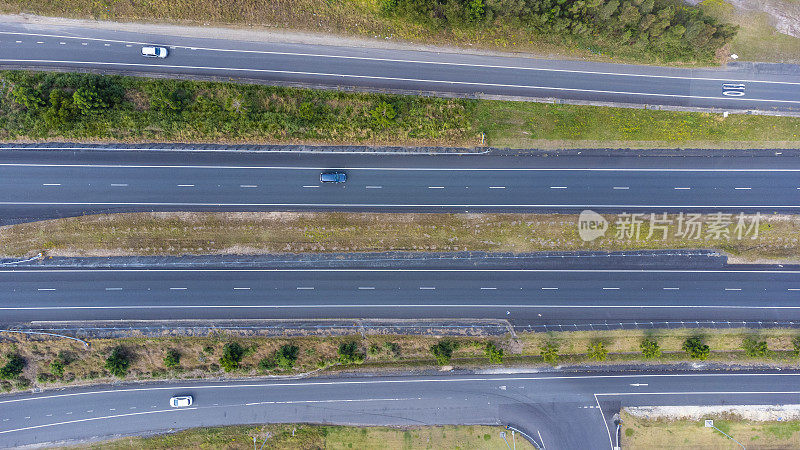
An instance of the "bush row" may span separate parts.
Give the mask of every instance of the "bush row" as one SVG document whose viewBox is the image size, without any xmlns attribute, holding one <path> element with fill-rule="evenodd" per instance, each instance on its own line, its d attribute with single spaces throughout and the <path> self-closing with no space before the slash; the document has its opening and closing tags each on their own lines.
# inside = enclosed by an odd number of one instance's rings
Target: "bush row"
<svg viewBox="0 0 800 450">
<path fill-rule="evenodd" d="M 297 141 L 387 143 L 465 143 L 475 141 L 477 135 L 472 124 L 475 101 L 409 96 L 351 93 L 228 83 L 153 79 L 74 73 L 36 73 L 20 71 L 0 72 L 0 139 L 32 138 L 37 139 L 58 137 L 79 139 L 154 140 L 240 142 L 278 142 Z"/>
<path fill-rule="evenodd" d="M 357 340 L 347 340 L 339 344 L 336 359 L 323 362 L 322 368 L 335 364 L 346 366 L 363 364 L 368 357 L 377 358 L 386 357 L 396 361 L 402 354 L 401 346 L 394 342 L 384 342 L 381 346 L 374 344 L 365 349 Z M 476 347 L 481 350 L 490 364 L 503 364 L 505 351 L 494 342 L 478 341 L 466 343 L 450 339 L 442 339 L 429 347 L 429 353 L 439 366 L 450 364 L 454 354 L 461 346 Z M 605 361 L 609 354 L 606 341 L 598 340 L 588 344 L 585 355 L 561 354 L 559 340 L 546 340 L 540 345 L 539 356 L 543 362 L 556 365 L 563 359 L 568 357 L 570 361 L 584 360 Z M 270 355 L 259 360 L 256 365 L 260 373 L 292 373 L 300 355 L 300 346 L 285 343 Z M 237 342 L 228 342 L 222 348 L 217 364 L 212 364 L 210 369 L 230 372 L 250 368 L 242 365 L 243 358 L 256 353 L 256 344 L 244 345 Z M 103 368 L 108 375 L 125 378 L 137 355 L 127 347 L 119 345 L 108 349 Z M 18 389 L 26 388 L 30 382 L 22 376 L 27 363 L 25 359 L 17 353 L 12 352 L 5 355 L 5 362 L 0 368 L 0 380 L 8 380 L 0 383 L 5 391 L 11 388 L 9 381 L 15 381 Z M 48 364 L 49 372 L 39 372 L 37 382 L 72 381 L 65 377 L 65 370 L 77 359 L 73 354 L 62 351 Z M 742 339 L 740 348 L 746 356 L 754 358 L 767 358 L 780 354 L 769 349 L 766 341 L 748 335 Z M 707 360 L 712 351 L 700 335 L 684 339 L 682 349 L 690 359 Z M 655 360 L 662 357 L 662 350 L 656 339 L 646 338 L 639 343 L 642 359 Z M 175 348 L 164 351 L 163 366 L 169 370 L 181 371 L 181 351 Z M 791 354 L 800 357 L 800 336 L 793 338 Z M 215 353 L 214 346 L 206 346 L 202 353 L 208 355 Z M 306 353 L 313 354 L 314 348 L 307 348 Z"/>
</svg>

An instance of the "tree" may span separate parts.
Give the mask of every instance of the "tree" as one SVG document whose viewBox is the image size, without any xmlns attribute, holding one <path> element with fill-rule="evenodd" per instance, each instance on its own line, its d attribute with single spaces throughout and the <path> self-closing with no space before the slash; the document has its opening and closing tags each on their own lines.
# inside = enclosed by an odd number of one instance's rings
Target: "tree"
<svg viewBox="0 0 800 450">
<path fill-rule="evenodd" d="M 293 367 L 298 357 L 299 352 L 299 348 L 294 345 L 283 345 L 275 352 L 274 361 L 277 366 L 284 370 L 291 370 Z"/>
<path fill-rule="evenodd" d="M 551 341 L 543 344 L 540 348 L 541 356 L 544 362 L 554 365 L 558 362 L 559 354 L 558 355 L 559 346 L 557 342 Z"/>
<path fill-rule="evenodd" d="M 691 337 L 687 338 L 683 344 L 682 349 L 693 359 L 704 360 L 708 358 L 710 351 L 709 346 L 702 343 L 701 337 Z"/>
<path fill-rule="evenodd" d="M 350 341 L 348 342 L 344 342 L 339 345 L 338 352 L 338 359 L 340 364 L 359 364 L 363 363 L 365 359 L 365 355 L 360 351 L 358 343 L 355 341 Z"/>
<path fill-rule="evenodd" d="M 657 358 L 661 356 L 661 350 L 659 344 L 655 340 L 649 339 L 644 339 L 640 344 L 640 348 L 644 357 L 648 359 L 653 359 Z"/>
<path fill-rule="evenodd" d="M 126 375 L 131 363 L 130 358 L 126 350 L 121 345 L 113 348 L 106 360 L 105 367 L 111 374 L 119 378 L 124 378 Z"/>
<path fill-rule="evenodd" d="M 42 97 L 42 94 L 40 90 L 25 84 L 19 84 L 14 86 L 11 91 L 11 95 L 15 103 L 29 110 L 34 110 L 45 103 Z"/>
<path fill-rule="evenodd" d="M 83 115 L 92 115 L 109 106 L 107 104 L 102 98 L 96 89 L 88 87 L 82 87 L 73 92 L 73 104 Z"/>
<path fill-rule="evenodd" d="M 9 359 L 4 366 L 0 368 L 0 379 L 13 379 L 19 377 L 23 370 L 26 364 L 26 360 L 21 356 L 14 353 L 10 353 L 5 356 Z"/>
<path fill-rule="evenodd" d="M 485 5 L 483 0 L 470 0 L 468 4 L 468 21 L 474 23 L 480 22 L 485 16 Z"/>
<path fill-rule="evenodd" d="M 758 341 L 751 337 L 744 338 L 742 343 L 742 347 L 745 351 L 746 355 L 752 357 L 765 357 L 769 352 L 768 347 L 766 341 Z"/>
<path fill-rule="evenodd" d="M 235 342 L 225 344 L 223 348 L 223 353 L 220 359 L 220 364 L 226 372 L 230 372 L 240 367 L 240 363 L 246 350 L 239 344 Z"/>
<path fill-rule="evenodd" d="M 587 356 L 592 359 L 599 361 L 603 361 L 606 359 L 608 351 L 603 342 L 596 342 L 589 345 L 587 351 Z"/>
<path fill-rule="evenodd" d="M 504 352 L 502 348 L 498 348 L 494 343 L 490 342 L 486 344 L 485 353 L 491 364 L 503 364 L 503 356 Z"/>
<path fill-rule="evenodd" d="M 167 351 L 167 352 L 164 358 L 164 366 L 170 369 L 177 368 L 180 364 L 180 360 L 181 354 L 177 350 L 171 349 Z"/>
</svg>

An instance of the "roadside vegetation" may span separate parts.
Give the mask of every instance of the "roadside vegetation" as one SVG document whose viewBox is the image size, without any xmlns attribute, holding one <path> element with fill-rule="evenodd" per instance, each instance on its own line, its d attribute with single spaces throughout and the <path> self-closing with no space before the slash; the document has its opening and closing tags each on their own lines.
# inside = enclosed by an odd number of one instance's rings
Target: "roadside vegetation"
<svg viewBox="0 0 800 450">
<path fill-rule="evenodd" d="M 323 336 L 301 335 L 292 337 L 260 335 L 256 332 L 219 331 L 206 336 L 136 337 L 89 339 L 89 348 L 76 341 L 51 339 L 34 339 L 18 334 L 0 332 L 0 392 L 28 389 L 33 384 L 42 388 L 112 382 L 116 380 L 137 381 L 147 380 L 290 375 L 321 372 L 465 368 L 507 365 L 526 367 L 619 364 L 657 364 L 705 361 L 726 364 L 771 364 L 794 367 L 800 362 L 800 331 L 789 329 L 683 329 L 553 332 L 544 333 L 517 332 L 515 336 L 476 336 L 386 335 L 379 329 L 366 330 L 364 335 Z"/>
<path fill-rule="evenodd" d="M 84 142 L 182 142 L 428 146 L 543 148 L 617 147 L 656 148 L 695 147 L 724 148 L 779 148 L 800 146 L 800 118 L 682 112 L 521 102 L 426 97 L 313 90 L 230 83 L 152 79 L 72 73 L 42 73 L 0 71 L 0 141 L 37 140 L 64 140 Z"/>
<path fill-rule="evenodd" d="M 680 62 L 687 63 L 712 63 L 719 50 L 736 35 L 737 26 L 719 21 L 704 13 L 703 9 L 674 0 L 584 0 L 566 3 L 559 0 L 342 0 L 334 2 L 323 0 L 271 1 L 237 0 L 232 3 L 206 2 L 152 2 L 145 8 L 133 0 L 98 2 L 91 0 L 1 0 L 0 11 L 7 13 L 25 13 L 122 21 L 166 21 L 283 27 L 290 23 L 292 28 L 375 38 L 408 40 L 413 42 L 556 54 L 574 57 L 601 57 L 648 63 Z"/>
<path fill-rule="evenodd" d="M 72 73 L 0 72 L 0 140 L 49 139 L 132 141 L 149 141 L 279 143 L 321 142 L 342 144 L 431 145 L 473 146 L 481 142 L 472 122 L 475 103 L 463 100 L 413 96 L 349 93 L 327 90 L 323 91 L 230 83 L 147 79 L 141 78 Z"/>
<path fill-rule="evenodd" d="M 734 0 L 727 2 L 723 0 L 704 0 L 699 5 L 705 13 L 722 22 L 732 23 L 738 26 L 738 32 L 730 44 L 730 52 L 738 55 L 743 61 L 762 61 L 800 64 L 800 3 L 796 0 Z"/>
<path fill-rule="evenodd" d="M 313 450 L 318 449 L 355 449 L 368 450 L 391 449 L 468 449 L 483 450 L 507 448 L 500 434 L 505 428 L 492 426 L 357 427 L 299 424 L 270 424 L 266 425 L 254 425 L 198 428 L 146 437 L 128 437 L 109 441 L 65 447 L 76 450 L 100 449 L 118 450 L 183 449 L 206 448 L 233 450 L 237 449 L 252 450 L 254 437 L 258 446 L 267 449 Z M 516 449 L 533 449 L 533 445 L 517 435 Z M 511 442 L 511 432 L 506 438 Z"/>
<path fill-rule="evenodd" d="M 755 229 L 739 238 L 735 228 L 738 224 L 737 216 L 731 217 L 727 236 L 707 235 L 711 225 L 718 219 L 711 215 L 700 216 L 696 222 L 701 225 L 697 237 L 694 232 L 677 236 L 679 222 L 676 216 L 669 216 L 665 239 L 663 230 L 650 231 L 649 216 L 643 217 L 638 239 L 618 231 L 633 229 L 623 222 L 616 224 L 616 215 L 605 215 L 610 227 L 604 236 L 590 242 L 583 241 L 578 234 L 578 215 L 566 214 L 437 214 L 245 212 L 241 213 L 129 213 L 86 216 L 25 223 L 0 227 L 0 257 L 14 258 L 31 257 L 41 252 L 46 256 L 204 255 L 406 251 L 433 252 L 474 251 L 521 253 L 543 251 L 612 251 L 658 249 L 714 249 L 728 253 L 731 262 L 800 262 L 800 216 L 774 215 L 762 216 L 758 224 L 758 238 L 752 239 Z M 754 224 L 751 216 L 745 216 L 746 227 Z"/>
<path fill-rule="evenodd" d="M 749 449 L 788 449 L 800 447 L 800 420 L 747 420 L 732 414 L 705 414 L 700 419 L 670 418 L 661 418 L 651 419 L 629 413 L 624 408 L 621 413 L 622 425 L 622 434 L 621 447 L 625 449 L 638 450 L 645 450 L 661 448 L 680 449 L 740 449 L 741 447 L 718 431 L 704 426 L 704 419 L 714 420 L 714 426 L 736 439 Z"/>
</svg>

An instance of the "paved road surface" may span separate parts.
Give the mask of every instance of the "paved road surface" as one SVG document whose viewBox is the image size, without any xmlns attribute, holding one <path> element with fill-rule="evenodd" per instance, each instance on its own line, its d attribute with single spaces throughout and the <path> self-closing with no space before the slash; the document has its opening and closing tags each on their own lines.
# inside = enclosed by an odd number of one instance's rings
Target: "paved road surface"
<svg viewBox="0 0 800 450">
<path fill-rule="evenodd" d="M 765 70 L 743 69 L 680 69 L 562 61 L 366 48 L 347 48 L 316 45 L 245 42 L 216 39 L 204 39 L 40 25 L 7 24 L 0 24 L 0 64 L 13 67 L 69 68 L 83 70 L 94 69 L 158 75 L 194 75 L 245 78 L 273 82 L 285 82 L 335 86 L 351 86 L 373 89 L 391 89 L 463 94 L 487 94 L 685 106 L 772 110 L 800 110 L 800 75 L 780 71 L 770 74 Z M 170 56 L 165 59 L 141 57 L 141 45 L 153 43 L 169 46 Z M 744 84 L 743 96 L 723 96 L 723 84 Z"/>
<path fill-rule="evenodd" d="M 454 270 L 358 269 L 174 270 L 157 268 L 128 270 L 0 270 L 0 322 L 87 320 L 255 319 L 400 318 L 486 318 L 508 319 L 516 326 L 634 321 L 781 321 L 800 320 L 800 272 L 793 270 L 656 270 Z"/>
<path fill-rule="evenodd" d="M 730 212 L 796 212 L 800 209 L 800 159 L 780 156 L 715 158 L 701 157 L 559 157 L 471 155 L 410 156 L 274 154 L 188 153 L 117 151 L 102 152 L 36 151 L 4 150 L 0 155 L 0 224 L 96 212 L 168 210 L 341 210 L 454 212 L 475 211 L 540 211 L 577 212 L 587 208 L 603 212 L 725 211 Z M 345 184 L 320 184 L 319 172 L 333 169 L 347 171 L 349 178 Z"/>
<path fill-rule="evenodd" d="M 318 422 L 336 424 L 382 425 L 479 424 L 511 425 L 521 429 L 549 449 L 610 449 L 612 436 L 608 422 L 621 407 L 648 405 L 771 404 L 798 404 L 800 375 L 795 373 L 718 373 L 662 374 L 653 373 L 589 375 L 537 374 L 484 375 L 466 374 L 396 377 L 344 378 L 272 381 L 157 383 L 112 387 L 70 389 L 0 397 L 0 446 L 14 446 L 106 436 L 110 434 L 131 434 L 199 426 L 278 422 Z M 191 394 L 196 405 L 176 411 L 168 406 L 168 398 L 178 394 Z"/>
</svg>

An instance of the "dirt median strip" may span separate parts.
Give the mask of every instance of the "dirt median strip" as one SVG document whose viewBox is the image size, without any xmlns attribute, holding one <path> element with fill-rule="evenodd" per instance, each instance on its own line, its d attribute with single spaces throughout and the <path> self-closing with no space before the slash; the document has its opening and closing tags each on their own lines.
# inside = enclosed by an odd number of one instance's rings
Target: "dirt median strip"
<svg viewBox="0 0 800 450">
<path fill-rule="evenodd" d="M 606 251 L 684 249 L 714 249 L 728 254 L 734 263 L 795 263 L 800 261 L 800 215 L 762 215 L 753 229 L 754 216 L 744 216 L 745 227 L 739 239 L 737 216 L 730 217 L 727 235 L 720 239 L 708 232 L 719 217 L 712 214 L 697 217 L 699 231 L 679 236 L 680 216 L 671 215 L 666 229 L 651 229 L 650 216 L 644 215 L 637 231 L 620 222 L 616 215 L 603 216 L 609 223 L 605 235 L 590 242 L 581 239 L 578 228 L 578 216 L 573 214 L 459 214 L 262 212 L 212 213 L 179 212 L 175 213 L 133 213 L 96 215 L 41 221 L 0 227 L 0 256 L 12 258 L 32 257 L 41 252 L 48 256 L 75 257 L 213 255 L 247 255 L 293 253 L 381 252 L 388 251 L 421 252 L 451 252 L 472 251 L 521 253 L 547 251 Z"/>
</svg>

